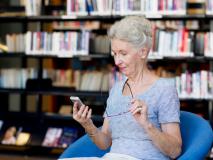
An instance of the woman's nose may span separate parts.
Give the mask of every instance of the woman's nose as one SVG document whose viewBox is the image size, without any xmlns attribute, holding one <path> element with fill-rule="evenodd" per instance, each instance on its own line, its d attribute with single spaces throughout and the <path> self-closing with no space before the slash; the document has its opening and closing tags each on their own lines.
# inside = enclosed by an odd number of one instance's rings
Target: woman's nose
<svg viewBox="0 0 213 160">
<path fill-rule="evenodd" d="M 115 60 L 115 65 L 117 65 L 117 66 L 122 63 L 121 59 L 117 56 L 116 58 L 115 56 L 114 62 Z"/>
</svg>

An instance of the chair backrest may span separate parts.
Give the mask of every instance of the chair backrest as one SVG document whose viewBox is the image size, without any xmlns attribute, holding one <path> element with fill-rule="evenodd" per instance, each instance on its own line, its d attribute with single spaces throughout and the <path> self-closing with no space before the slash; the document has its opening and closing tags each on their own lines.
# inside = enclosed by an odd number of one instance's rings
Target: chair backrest
<svg viewBox="0 0 213 160">
<path fill-rule="evenodd" d="M 180 125 L 181 129 L 181 133 L 183 142 L 182 153 L 178 158 L 178 160 L 203 160 L 209 151 L 212 145 L 213 139 L 213 134 L 212 129 L 208 122 L 202 118 L 192 113 L 181 111 L 181 115 L 180 119 L 181 123 Z M 64 152 L 60 157 L 61 158 L 82 157 L 91 157 L 93 156 L 100 157 L 110 150 L 109 149 L 104 151 L 100 150 L 90 139 L 87 134 L 85 135 L 71 145 Z"/>
<path fill-rule="evenodd" d="M 195 114 L 189 112 L 181 111 L 180 122 L 182 141 L 183 139 L 182 153 L 178 160 L 188 160 L 190 159 L 203 160 L 208 153 L 212 145 L 213 139 L 213 134 L 212 129 L 209 123 L 205 120 L 199 116 Z"/>
</svg>

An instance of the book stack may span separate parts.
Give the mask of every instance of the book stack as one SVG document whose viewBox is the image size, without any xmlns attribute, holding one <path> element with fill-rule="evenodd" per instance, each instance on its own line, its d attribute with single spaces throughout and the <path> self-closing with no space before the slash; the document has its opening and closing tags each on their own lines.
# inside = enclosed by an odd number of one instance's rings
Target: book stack
<svg viewBox="0 0 213 160">
<path fill-rule="evenodd" d="M 60 147 L 65 148 L 77 139 L 78 135 L 77 129 L 75 128 L 70 128 L 66 127 L 62 129 L 63 128 L 57 128 L 49 127 L 47 131 L 44 139 L 42 143 L 42 146 L 49 147 Z"/>
<path fill-rule="evenodd" d="M 23 146 L 29 143 L 31 136 L 31 134 L 27 132 L 22 132 L 22 127 L 19 128 L 17 132 L 17 130 L 15 126 L 12 126 L 10 127 L 6 130 L 3 138 L 1 142 L 3 144 L 11 145 L 12 143 L 12 145 Z"/>
<path fill-rule="evenodd" d="M 8 48 L 8 52 L 24 52 L 25 50 L 25 43 L 22 42 L 25 42 L 25 34 L 7 34 L 6 37 L 6 44 Z"/>
<path fill-rule="evenodd" d="M 25 69 L 1 69 L 0 72 L 0 87 L 5 88 L 26 88 L 26 83 L 27 79 L 33 79 L 37 78 L 38 74 L 37 75 L 37 70 L 34 68 L 29 68 Z"/>
<path fill-rule="evenodd" d="M 44 70 L 43 74 L 43 78 L 48 78 L 52 79 L 53 85 L 53 86 L 60 87 L 73 87 L 77 90 L 88 91 L 108 91 L 111 85 L 110 84 L 110 79 L 113 75 L 113 73 L 111 73 L 108 71 L 90 71 L 70 70 L 54 70 L 48 69 L 50 70 Z"/>
<path fill-rule="evenodd" d="M 54 32 L 50 33 L 46 32 L 32 32 L 28 31 L 26 34 L 26 54 L 32 55 L 39 55 L 43 54 L 48 55 L 55 55 L 59 57 L 71 57 L 77 55 L 88 55 L 89 49 L 89 42 L 90 32 L 83 30 L 81 33 L 77 32 Z"/>
<path fill-rule="evenodd" d="M 185 72 L 175 78 L 176 82 L 176 87 L 180 98 L 186 99 L 184 98 L 201 99 L 212 99 L 213 95 L 213 85 L 212 87 L 213 81 L 213 72 L 204 70 L 202 70 L 197 72 L 191 73 L 188 71 Z"/>
<path fill-rule="evenodd" d="M 85 0 L 87 1 L 81 0 L 67 0 L 67 14 L 68 16 L 72 16 L 93 15 L 99 15 L 103 16 L 114 15 L 131 15 L 144 14 L 148 17 L 155 15 L 155 16 L 164 15 L 174 14 L 179 15 L 185 15 L 186 13 L 186 1 L 188 0 L 170 0 L 172 1 L 164 0 L 154 0 L 150 1 L 144 0 Z"/>
<path fill-rule="evenodd" d="M 149 58 L 156 57 L 190 57 L 194 56 L 193 49 L 194 48 L 193 44 L 194 36 L 194 32 L 190 31 L 186 28 L 184 27 L 182 23 L 175 22 L 177 23 L 173 23 L 173 28 L 167 30 L 166 26 L 159 24 L 156 23 L 153 34 L 153 47 L 151 53 L 149 54 Z M 161 42 L 164 42 L 168 45 L 161 45 L 160 41 Z"/>
</svg>

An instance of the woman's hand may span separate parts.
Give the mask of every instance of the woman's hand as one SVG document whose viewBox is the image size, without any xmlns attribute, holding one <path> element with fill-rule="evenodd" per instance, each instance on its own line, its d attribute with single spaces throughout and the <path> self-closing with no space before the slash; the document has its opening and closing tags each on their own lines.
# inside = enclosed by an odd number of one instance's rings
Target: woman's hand
<svg viewBox="0 0 213 160">
<path fill-rule="evenodd" d="M 92 122 L 91 117 L 92 113 L 92 109 L 89 109 L 89 107 L 84 105 L 80 106 L 80 108 L 78 108 L 78 104 L 79 103 L 75 102 L 73 108 L 73 119 L 80 123 L 83 127 L 84 127 L 91 124 Z"/>
<path fill-rule="evenodd" d="M 149 124 L 148 117 L 148 112 L 147 114 L 148 108 L 144 101 L 143 101 L 136 99 L 132 99 L 131 103 L 132 105 L 130 109 L 130 111 L 136 120 L 138 122 L 144 127 L 148 125 Z"/>
</svg>

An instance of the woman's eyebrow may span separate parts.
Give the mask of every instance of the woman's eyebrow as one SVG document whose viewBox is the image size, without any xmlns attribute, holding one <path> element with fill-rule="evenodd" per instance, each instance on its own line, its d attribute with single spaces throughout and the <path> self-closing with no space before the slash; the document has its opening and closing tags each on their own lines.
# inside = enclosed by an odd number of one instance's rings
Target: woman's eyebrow
<svg viewBox="0 0 213 160">
<path fill-rule="evenodd" d="M 117 52 L 111 49 L 111 51 L 114 53 L 116 53 L 127 52 L 123 50 L 122 49 L 117 51 Z"/>
</svg>

